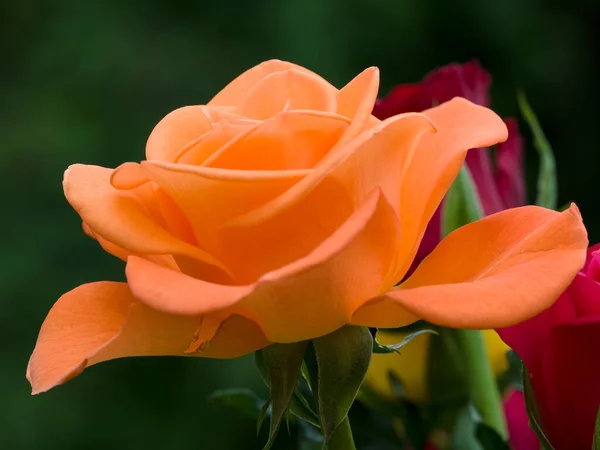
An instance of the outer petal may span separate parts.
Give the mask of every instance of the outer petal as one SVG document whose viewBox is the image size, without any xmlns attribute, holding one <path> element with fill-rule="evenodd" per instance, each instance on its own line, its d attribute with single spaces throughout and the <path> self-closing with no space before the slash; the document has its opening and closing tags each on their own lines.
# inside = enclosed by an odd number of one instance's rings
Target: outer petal
<svg viewBox="0 0 600 450">
<path fill-rule="evenodd" d="M 127 259 L 132 253 L 118 246 L 96 234 L 84 221 L 82 227 L 85 233 L 90 237 L 96 240 L 106 252 L 124 261 L 127 261 Z M 175 270 L 179 270 L 177 263 L 172 255 L 146 255 L 146 258 L 160 265 L 171 268 Z"/>
<path fill-rule="evenodd" d="M 530 319 L 507 328 L 501 328 L 497 329 L 498 333 L 505 342 L 519 355 L 531 372 L 536 373 L 541 373 L 541 361 L 539 349 L 548 345 L 549 338 L 552 328 L 566 321 L 574 320 L 577 316 L 574 304 L 575 300 L 573 295 L 573 291 L 570 287 L 558 298 L 551 307 Z M 576 277 L 580 277 L 579 273 Z"/>
<path fill-rule="evenodd" d="M 562 213 L 532 206 L 504 211 L 467 225 L 450 234 L 423 262 L 409 279 L 399 287 L 368 302 L 353 318 L 353 323 L 379 327 L 394 327 L 402 323 L 406 310 L 432 323 L 458 328 L 494 328 L 510 326 L 534 316 L 550 306 L 569 284 L 584 262 L 587 245 L 587 234 L 575 205 Z"/>
<path fill-rule="evenodd" d="M 523 391 L 514 390 L 505 397 L 504 404 L 505 413 L 509 435 L 509 441 L 513 450 L 540 450 L 540 445 L 536 435 L 529 425 L 529 419 L 527 415 Z"/>
<path fill-rule="evenodd" d="M 320 76 L 295 69 L 290 69 L 282 71 L 271 73 L 260 80 L 249 90 L 235 109 L 236 113 L 252 119 L 264 120 L 280 112 L 288 110 L 308 110 L 332 112 L 336 112 L 336 96 L 337 90 L 333 87 Z"/>
<path fill-rule="evenodd" d="M 200 281 L 174 271 L 144 262 L 138 258 L 130 258 L 127 269 L 128 281 L 137 298 L 153 308 L 170 313 L 194 315 L 218 311 L 222 314 L 236 313 L 245 316 L 258 323 L 271 342 L 293 342 L 312 338 L 329 333 L 347 323 L 356 305 L 380 289 L 382 281 L 390 269 L 400 232 L 398 223 L 392 209 L 377 189 L 348 221 L 309 255 L 279 270 L 265 274 L 257 283 L 246 286 L 220 286 Z"/>
<path fill-rule="evenodd" d="M 431 119 L 438 129 L 437 133 L 425 135 L 403 168 L 404 176 L 402 180 L 400 202 L 401 207 L 400 218 L 403 224 L 404 246 L 398 254 L 398 263 L 395 280 L 400 280 L 409 268 L 427 225 L 459 171 L 469 149 L 485 147 L 506 139 L 507 131 L 503 122 L 493 111 L 473 104 L 462 98 L 456 98 L 437 107 L 423 112 Z"/>
<path fill-rule="evenodd" d="M 274 73 L 291 69 L 295 69 L 307 73 L 315 75 L 314 73 L 298 65 L 284 61 L 274 59 L 262 63 L 248 70 L 240 75 L 232 81 L 207 104 L 211 106 L 233 106 L 238 105 L 252 87 L 267 75 Z"/>
<path fill-rule="evenodd" d="M 69 167 L 65 174 L 63 185 L 67 199 L 83 220 L 95 233 L 113 244 L 134 254 L 165 255 L 165 254 L 182 255 L 196 260 L 208 266 L 226 271 L 220 262 L 204 251 L 177 238 L 158 223 L 158 218 L 152 215 L 131 191 L 120 191 L 112 187 L 110 183 L 111 169 L 77 164 Z"/>
<path fill-rule="evenodd" d="M 578 449 L 591 449 L 595 421 L 600 401 L 600 387 L 597 374 L 600 370 L 600 352 L 597 345 L 600 340 L 600 316 L 588 317 L 576 324 L 559 326 L 551 330 L 550 338 L 546 347 L 538 348 L 543 360 L 542 371 L 538 373 L 532 371 L 534 392 L 539 403 L 541 424 L 551 443 L 557 450 Z"/>
<path fill-rule="evenodd" d="M 280 113 L 262 123 L 237 139 L 231 141 L 208 159 L 204 164 L 206 166 L 242 170 L 287 170 L 310 169 L 324 157 L 337 142 L 348 127 L 350 121 L 344 116 L 316 111 L 306 111 L 294 110 Z"/>
<path fill-rule="evenodd" d="M 87 367 L 102 361 L 128 356 L 175 355 L 184 356 L 202 320 L 197 317 L 178 317 L 154 311 L 136 301 L 126 283 L 98 282 L 80 286 L 62 296 L 50 311 L 42 327 L 27 369 L 27 377 L 32 386 L 34 394 L 43 392 L 76 376 Z M 248 353 L 268 344 L 257 327 L 245 319 L 233 317 L 221 325 L 207 350 L 202 356 L 221 357 L 233 357 Z"/>
</svg>

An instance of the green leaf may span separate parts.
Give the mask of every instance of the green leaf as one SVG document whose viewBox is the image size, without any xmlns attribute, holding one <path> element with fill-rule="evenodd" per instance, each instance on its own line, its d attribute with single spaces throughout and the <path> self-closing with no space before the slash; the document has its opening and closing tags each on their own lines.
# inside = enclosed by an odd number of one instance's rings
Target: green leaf
<svg viewBox="0 0 600 450">
<path fill-rule="evenodd" d="M 465 354 L 461 351 L 459 339 L 453 329 L 439 327 L 439 335 L 430 339 L 426 357 L 427 361 L 426 383 L 428 396 L 432 404 L 464 403 L 469 400 L 471 391 L 467 379 Z"/>
<path fill-rule="evenodd" d="M 523 365 L 523 390 L 526 409 L 530 422 L 530 426 L 536 434 L 541 445 L 544 450 L 554 450 L 542 429 L 539 423 L 539 417 L 533 394 L 530 377 L 527 367 Z"/>
<path fill-rule="evenodd" d="M 382 354 L 392 353 L 396 353 L 400 354 L 399 349 L 405 346 L 415 338 L 420 335 L 428 333 L 438 335 L 439 333 L 432 329 L 423 329 L 412 333 L 408 335 L 397 344 L 391 344 L 387 345 L 379 343 L 376 336 L 373 341 L 373 353 Z"/>
<path fill-rule="evenodd" d="M 551 209 L 556 209 L 557 205 L 557 189 L 556 166 L 552 149 L 543 131 L 537 118 L 529 104 L 524 93 L 519 91 L 517 98 L 520 110 L 529 126 L 534 139 L 534 145 L 538 153 L 540 160 L 540 167 L 537 184 L 538 190 L 536 201 L 536 205 L 545 207 Z"/>
<path fill-rule="evenodd" d="M 318 384 L 316 393 L 321 425 L 325 443 L 327 444 L 338 427 L 347 416 L 349 410 L 356 396 L 368 369 L 372 354 L 373 340 L 371 333 L 367 327 L 345 326 L 332 333 L 313 340 L 314 350 L 318 368 Z"/>
<path fill-rule="evenodd" d="M 500 377 L 498 381 L 499 391 L 502 392 L 511 387 L 523 392 L 523 365 L 521 360 L 514 350 L 511 349 L 506 352 L 506 357 L 508 364 L 508 368 Z"/>
<path fill-rule="evenodd" d="M 253 392 L 249 389 L 245 388 L 232 388 L 214 391 L 207 399 L 211 402 L 216 402 L 232 409 L 244 416 L 248 418 L 257 420 L 261 413 L 262 406 L 265 401 L 261 399 Z"/>
<path fill-rule="evenodd" d="M 255 359 L 255 363 L 260 374 L 261 378 L 267 387 L 270 388 L 270 382 L 268 370 L 265 363 L 264 358 L 263 352 L 264 348 L 254 353 Z"/>
<path fill-rule="evenodd" d="M 593 440 L 593 450 L 600 450 L 600 408 L 599 408 L 596 419 Z"/>
<path fill-rule="evenodd" d="M 472 404 L 466 404 L 457 411 L 454 417 L 455 420 L 452 429 L 451 444 L 450 448 L 464 450 L 483 450 L 483 447 L 476 437 L 475 431 L 480 418 L 477 414 L 475 408 Z"/>
<path fill-rule="evenodd" d="M 273 344 L 267 347 L 262 350 L 262 358 L 268 374 L 268 379 L 270 384 L 272 408 L 269 435 L 269 439 L 264 449 L 270 449 L 273 444 L 282 420 L 287 411 L 297 386 L 299 376 L 302 362 L 307 342 L 300 342 L 289 344 Z"/>
<path fill-rule="evenodd" d="M 482 423 L 476 425 L 475 434 L 479 442 L 484 450 L 510 450 L 509 444 L 503 440 L 499 434 L 492 428 Z"/>
<path fill-rule="evenodd" d="M 445 236 L 460 227 L 483 217 L 483 210 L 477 192 L 475 184 L 470 174 L 468 167 L 464 164 L 446 195 L 442 213 L 442 235 Z"/>
</svg>

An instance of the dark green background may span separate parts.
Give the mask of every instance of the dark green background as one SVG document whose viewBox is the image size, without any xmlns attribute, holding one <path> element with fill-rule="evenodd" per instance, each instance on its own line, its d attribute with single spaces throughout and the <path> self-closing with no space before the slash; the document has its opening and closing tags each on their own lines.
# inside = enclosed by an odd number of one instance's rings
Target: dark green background
<svg viewBox="0 0 600 450">
<path fill-rule="evenodd" d="M 101 364 L 65 386 L 33 398 L 23 374 L 40 325 L 52 303 L 65 291 L 90 280 L 123 280 L 123 263 L 109 256 L 81 232 L 80 220 L 63 198 L 61 183 L 64 168 L 76 162 L 113 167 L 123 162 L 143 159 L 145 138 L 163 115 L 181 105 L 204 103 L 233 77 L 262 60 L 277 57 L 305 65 L 339 86 L 369 65 L 381 67 L 383 93 L 397 83 L 417 80 L 436 66 L 477 57 L 493 75 L 493 107 L 504 115 L 517 115 L 515 91 L 524 87 L 556 151 L 561 203 L 575 199 L 581 207 L 593 241 L 600 239 L 600 213 L 596 210 L 597 174 L 600 156 L 597 140 L 599 1 L 488 0 L 484 1 L 365 0 L 181 1 L 24 1 L 2 2 L 0 9 L 0 159 L 1 207 L 0 325 L 2 357 L 0 368 L 0 449 L 260 449 L 254 437 L 254 424 L 218 407 L 207 406 L 206 394 L 222 386 L 260 386 L 251 359 L 224 361 L 175 358 L 142 358 Z M 530 147 L 526 158 L 530 185 L 534 182 L 536 158 Z"/>
</svg>

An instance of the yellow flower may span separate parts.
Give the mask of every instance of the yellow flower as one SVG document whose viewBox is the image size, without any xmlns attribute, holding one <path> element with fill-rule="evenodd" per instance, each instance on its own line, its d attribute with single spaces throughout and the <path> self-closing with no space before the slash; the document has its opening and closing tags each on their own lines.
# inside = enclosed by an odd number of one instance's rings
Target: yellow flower
<svg viewBox="0 0 600 450">
<path fill-rule="evenodd" d="M 427 401 L 426 377 L 427 371 L 427 353 L 429 346 L 430 340 L 437 337 L 430 334 L 422 334 L 414 339 L 400 350 L 400 354 L 395 353 L 389 354 L 374 354 L 371 363 L 365 382 L 379 393 L 389 397 L 393 394 L 389 381 L 388 373 L 391 372 L 401 381 L 406 393 L 407 398 L 412 401 L 421 404 Z M 507 370 L 506 353 L 509 349 L 494 330 L 485 330 L 483 333 L 485 338 L 487 351 L 493 371 L 497 377 Z M 389 345 L 400 342 L 407 334 L 387 331 L 378 331 L 377 338 L 380 343 Z"/>
</svg>

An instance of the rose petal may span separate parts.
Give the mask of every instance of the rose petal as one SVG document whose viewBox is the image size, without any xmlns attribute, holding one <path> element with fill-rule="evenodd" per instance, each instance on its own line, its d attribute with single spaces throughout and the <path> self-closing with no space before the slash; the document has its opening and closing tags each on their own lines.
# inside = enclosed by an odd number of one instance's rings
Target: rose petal
<svg viewBox="0 0 600 450">
<path fill-rule="evenodd" d="M 150 264 L 137 258 L 130 258 L 127 269 L 128 281 L 137 298 L 155 309 L 170 313 L 194 315 L 221 310 L 222 314 L 236 313 L 247 317 L 256 322 L 272 342 L 296 342 L 326 334 L 346 324 L 357 304 L 379 290 L 382 281 L 389 271 L 400 235 L 399 225 L 391 207 L 379 191 L 375 190 L 361 207 L 340 228 L 309 255 L 281 269 L 266 274 L 257 282 L 247 286 L 220 286 L 200 281 L 174 271 L 157 266 L 150 268 Z"/>
<path fill-rule="evenodd" d="M 255 127 L 247 133 L 232 141 L 205 162 L 204 166 L 241 170 L 288 170 L 307 169 L 311 168 L 323 158 L 337 142 L 342 134 L 348 127 L 349 120 L 342 116 L 314 111 L 298 111 L 280 113 Z"/>
<path fill-rule="evenodd" d="M 196 240 L 220 259 L 221 251 L 217 233 L 226 222 L 259 206 L 288 189 L 307 175 L 308 171 L 241 171 L 193 166 L 155 161 L 146 161 L 141 164 L 152 180 L 164 189 L 184 213 L 194 231 Z"/>
<path fill-rule="evenodd" d="M 568 288 L 556 301 L 552 306 L 539 314 L 527 320 L 507 328 L 499 328 L 496 330 L 504 342 L 517 353 L 532 373 L 540 373 L 540 360 L 539 349 L 545 347 L 548 343 L 550 331 L 553 327 L 565 320 L 576 319 L 576 313 L 573 303 L 571 292 Z"/>
<path fill-rule="evenodd" d="M 283 111 L 290 110 L 307 110 L 331 112 L 336 112 L 336 100 L 335 95 L 337 90 L 319 76 L 300 70 L 292 69 L 271 73 L 260 80 L 250 89 L 239 103 L 234 112 L 252 119 L 265 120 Z"/>
<path fill-rule="evenodd" d="M 132 253 L 122 248 L 103 238 L 96 233 L 84 222 L 82 222 L 82 227 L 85 233 L 92 238 L 95 239 L 106 252 L 126 262 L 127 258 L 132 255 Z M 172 255 L 146 255 L 146 258 L 160 265 L 171 268 L 175 270 L 179 270 L 177 263 Z"/>
<path fill-rule="evenodd" d="M 363 139 L 355 139 L 358 135 L 371 126 L 376 119 L 370 114 L 376 99 L 379 80 L 379 73 L 377 69 L 371 70 L 367 69 L 351 82 L 354 86 L 351 91 L 360 87 L 365 88 L 360 104 L 356 107 L 356 111 L 349 126 L 342 137 L 321 162 L 311 175 L 284 194 L 237 220 L 235 225 L 246 226 L 255 225 L 273 218 L 308 196 L 315 187 L 322 182 L 332 168 L 338 165 L 365 142 L 388 125 L 380 124 L 364 133 Z"/>
<path fill-rule="evenodd" d="M 504 208 L 518 207 L 527 203 L 525 183 L 525 178 L 523 172 L 523 142 L 518 127 L 517 122 L 513 119 L 507 119 L 505 122 L 509 132 L 507 140 L 497 146 L 496 156 L 497 172 L 495 175 L 495 179 L 499 194 L 502 200 Z M 486 183 L 491 183 L 488 179 Z"/>
<path fill-rule="evenodd" d="M 449 235 L 422 263 L 408 280 L 399 287 L 368 302 L 352 319 L 355 324 L 388 328 L 404 324 L 405 310 L 435 324 L 459 328 L 496 328 L 510 326 L 532 317 L 550 306 L 569 284 L 584 262 L 587 245 L 587 234 L 575 205 L 562 213 L 532 206 L 504 211 L 462 227 Z"/>
<path fill-rule="evenodd" d="M 233 106 L 238 105 L 252 88 L 255 85 L 266 76 L 274 73 L 291 69 L 295 69 L 309 74 L 316 75 L 309 70 L 295 64 L 284 61 L 274 59 L 261 63 L 246 71 L 233 80 L 207 104 L 211 106 Z"/>
<path fill-rule="evenodd" d="M 199 137 L 181 149 L 175 157 L 175 162 L 181 164 L 200 165 L 204 164 L 207 159 L 219 152 L 220 149 L 235 140 L 239 139 L 257 126 L 262 122 L 246 119 L 219 122 L 213 126 L 212 130 Z"/>
<path fill-rule="evenodd" d="M 282 199 L 294 190 L 297 196 L 288 207 L 284 207 L 274 216 L 264 220 L 253 221 L 256 210 L 233 220 L 224 228 L 220 230 L 223 251 L 222 255 L 234 255 L 233 259 L 223 256 L 225 263 L 234 273 L 247 272 L 247 281 L 254 281 L 261 275 L 305 256 L 336 230 L 362 204 L 373 189 L 380 188 L 394 209 L 398 210 L 399 187 L 403 159 L 417 144 L 421 135 L 432 131 L 432 125 L 425 116 L 412 114 L 404 117 L 398 116 L 372 128 L 345 147 L 343 153 L 339 152 L 337 163 L 321 163 L 309 174 L 276 199 Z M 307 187 L 306 179 L 316 185 Z M 273 236 L 277 236 L 277 244 L 273 246 Z M 389 288 L 397 281 L 389 279 Z"/>
<path fill-rule="evenodd" d="M 195 105 L 193 106 L 187 106 L 174 110 L 166 116 L 155 126 L 148 139 L 146 146 L 146 156 L 148 160 L 154 160 L 173 161 L 176 154 L 182 147 L 192 140 L 212 129 L 212 124 L 210 120 L 206 115 L 204 111 L 206 107 L 202 105 Z"/>
<path fill-rule="evenodd" d="M 489 148 L 475 148 L 468 151 L 465 160 L 471 174 L 476 187 L 477 194 L 485 215 L 489 215 L 505 209 L 496 184 L 493 179 L 495 175 Z M 514 206 L 522 206 L 522 204 Z"/>
<path fill-rule="evenodd" d="M 471 148 L 485 147 L 506 139 L 507 131 L 503 122 L 493 111 L 476 105 L 462 98 L 457 98 L 424 112 L 433 122 L 437 129 L 437 133 L 425 134 L 403 168 L 404 177 L 401 184 L 400 206 L 401 205 L 400 219 L 403 224 L 403 247 L 399 252 L 395 279 L 400 281 L 411 265 L 427 225 L 461 168 L 467 152 Z"/>
<path fill-rule="evenodd" d="M 509 441 L 513 450 L 540 450 L 540 445 L 535 433 L 529 425 L 529 419 L 527 415 L 523 391 L 513 390 L 506 398 L 504 402 L 504 406 L 509 436 Z"/>
<path fill-rule="evenodd" d="M 43 392 L 76 376 L 87 367 L 102 361 L 129 356 L 174 355 L 183 356 L 202 323 L 202 318 L 174 316 L 154 311 L 136 301 L 126 283 L 98 282 L 83 285 L 63 295 L 52 308 L 43 324 L 27 370 L 27 377 L 35 394 Z M 261 332 L 252 322 L 235 315 L 222 323 L 204 353 L 195 353 L 196 356 L 233 357 L 252 352 L 268 344 Z"/>
<path fill-rule="evenodd" d="M 100 167 L 77 164 L 69 167 L 65 174 L 63 185 L 66 196 L 69 202 L 95 234 L 132 254 L 164 255 L 169 254 L 186 256 L 204 264 L 226 271 L 223 265 L 210 254 L 176 237 L 159 224 L 156 216 L 151 215 L 147 205 L 141 203 L 133 191 L 120 191 L 113 188 L 109 182 L 112 170 Z"/>
<path fill-rule="evenodd" d="M 356 121 L 356 123 L 364 123 L 364 116 L 370 117 L 373 106 L 372 103 L 373 97 L 377 95 L 379 84 L 379 69 L 376 67 L 370 67 L 358 75 L 337 93 L 337 113 L 352 119 L 357 115 L 363 116 L 361 120 Z M 359 134 L 364 130 L 358 129 L 355 134 Z"/>
<path fill-rule="evenodd" d="M 110 177 L 110 183 L 115 189 L 122 190 L 132 190 L 146 183 L 150 180 L 138 163 L 131 162 L 127 162 L 115 168 Z"/>
<path fill-rule="evenodd" d="M 533 375 L 538 378 L 538 385 L 543 383 L 544 389 L 535 391 L 536 399 L 544 394 L 543 403 L 539 409 L 542 426 L 553 446 L 557 449 L 587 449 L 592 447 L 595 421 L 600 400 L 600 385 L 597 380 L 600 369 L 600 360 L 597 343 L 600 342 L 600 317 L 587 317 L 585 321 L 572 325 L 561 325 L 551 330 L 548 344 L 540 349 L 543 361 L 542 372 Z"/>
</svg>

